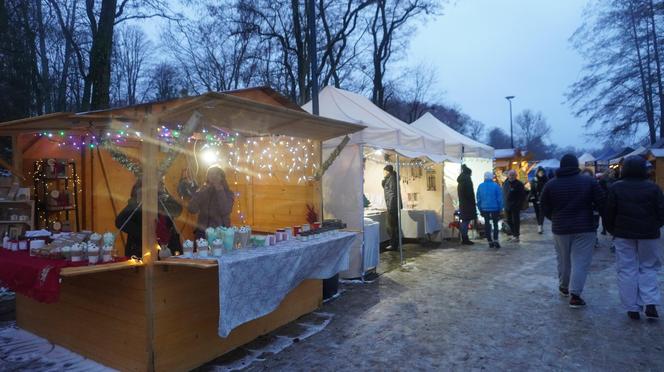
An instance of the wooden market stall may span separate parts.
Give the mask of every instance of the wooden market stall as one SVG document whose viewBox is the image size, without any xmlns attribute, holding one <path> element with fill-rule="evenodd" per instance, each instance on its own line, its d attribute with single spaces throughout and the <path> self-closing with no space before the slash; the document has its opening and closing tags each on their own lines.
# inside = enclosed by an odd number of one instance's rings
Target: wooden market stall
<svg viewBox="0 0 664 372">
<path fill-rule="evenodd" d="M 69 205 L 44 212 L 36 217 L 38 227 L 50 229 L 72 216 L 62 214 L 75 208 L 79 225 L 67 224 L 73 230 L 107 231 L 116 232 L 115 218 L 126 203 L 132 186 L 137 179 L 142 180 L 142 257 L 103 265 L 59 267 L 59 297 L 55 303 L 43 303 L 18 292 L 17 297 L 17 322 L 20 327 L 111 367 L 123 370 L 188 370 L 316 309 L 322 302 L 321 278 L 310 278 L 305 275 L 290 275 L 288 267 L 281 267 L 272 274 L 289 274 L 291 285 L 286 296 L 257 319 L 236 321 L 230 333 L 221 331 L 225 315 L 220 298 L 222 291 L 236 284 L 232 281 L 221 283 L 223 259 L 159 259 L 155 232 L 158 207 L 159 180 L 163 179 L 166 189 L 174 193 L 186 172 L 201 186 L 205 173 L 198 161 L 203 151 L 213 152 L 215 162 L 223 167 L 235 196 L 232 218 L 233 225 L 248 225 L 256 232 L 270 233 L 276 229 L 310 222 L 322 213 L 320 176 L 325 170 L 321 152 L 321 141 L 359 131 L 364 127 L 310 115 L 266 87 L 227 93 L 214 93 L 117 109 L 80 113 L 59 113 L 0 124 L 0 136 L 11 136 L 15 155 L 11 164 L 6 164 L 24 186 L 35 187 L 35 182 L 43 182 L 39 166 L 53 166 L 48 160 L 76 165 L 77 175 L 67 174 L 78 193 L 69 197 Z M 175 221 L 182 238 L 191 238 L 196 216 L 183 212 Z M 355 234 L 347 233 L 328 241 L 342 242 L 340 249 L 324 248 L 340 256 L 334 269 L 343 262 Z M 259 281 L 261 273 L 247 272 L 242 279 Z M 123 252 L 123 236 L 114 242 L 117 254 Z M 311 243 L 306 246 L 320 251 L 322 243 Z M 0 264 L 14 256 L 0 255 Z"/>
<path fill-rule="evenodd" d="M 506 175 L 509 170 L 516 170 L 518 179 L 527 184 L 528 180 L 529 161 L 531 160 L 532 156 L 525 151 L 518 148 L 512 149 L 495 149 L 495 156 L 494 171 L 498 180 L 502 183 L 506 179 Z"/>
</svg>

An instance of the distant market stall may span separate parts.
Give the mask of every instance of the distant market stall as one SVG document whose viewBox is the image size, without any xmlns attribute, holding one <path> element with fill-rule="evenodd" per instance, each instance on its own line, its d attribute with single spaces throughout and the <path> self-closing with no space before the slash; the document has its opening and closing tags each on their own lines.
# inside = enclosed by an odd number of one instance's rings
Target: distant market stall
<svg viewBox="0 0 664 372">
<path fill-rule="evenodd" d="M 532 157 L 525 151 L 518 148 L 512 149 L 495 149 L 495 172 L 498 179 L 501 184 L 506 179 L 508 170 L 516 170 L 519 179 L 524 182 L 527 182 L 527 176 L 529 169 L 529 162 Z"/>
<path fill-rule="evenodd" d="M 348 253 L 357 233 L 340 231 L 341 224 L 333 221 L 321 225 L 321 177 L 327 164 L 321 156 L 321 141 L 355 133 L 364 127 L 308 114 L 268 88 L 216 93 L 108 110 L 80 113 L 60 113 L 1 123 L 0 136 L 11 136 L 15 155 L 11 164 L 5 164 L 15 177 L 6 198 L 12 203 L 29 199 L 38 203 L 34 226 L 16 232 L 20 241 L 0 250 L 0 279 L 17 290 L 17 322 L 18 326 L 108 366 L 122 370 L 190 370 L 319 307 L 322 301 L 322 280 L 348 268 Z M 206 166 L 213 164 L 223 168 L 234 199 L 230 226 L 210 226 L 194 245 L 195 215 L 184 212 L 177 217 L 163 205 L 170 195 L 185 207 L 192 184 L 203 185 Z M 134 214 L 139 215 L 140 257 L 121 258 L 126 237 L 115 226 L 126 223 Z M 182 257 L 168 257 L 172 243 L 159 238 L 164 219 L 173 219 L 175 232 L 184 240 Z M 127 220 L 117 219 L 137 179 L 143 183 L 134 197 L 141 199 Z M 14 188 L 32 190 L 21 199 Z M 45 235 L 30 235 L 34 229 L 48 230 Z"/>
</svg>

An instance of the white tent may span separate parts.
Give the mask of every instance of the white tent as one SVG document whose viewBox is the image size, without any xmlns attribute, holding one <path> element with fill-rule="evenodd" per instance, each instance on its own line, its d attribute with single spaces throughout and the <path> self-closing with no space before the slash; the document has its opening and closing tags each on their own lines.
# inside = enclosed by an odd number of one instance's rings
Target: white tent
<svg viewBox="0 0 664 372">
<path fill-rule="evenodd" d="M 594 156 L 591 154 L 589 153 L 585 153 L 578 158 L 579 162 L 579 166 L 582 168 L 584 168 L 586 163 L 589 162 L 593 162 L 596 160 Z"/>
<path fill-rule="evenodd" d="M 408 157 L 429 157 L 432 161 L 439 162 L 450 159 L 445 154 L 445 141 L 438 137 L 433 137 L 413 127 L 382 110 L 365 97 L 358 94 L 328 86 L 319 92 L 319 115 L 330 118 L 342 118 L 346 121 L 363 125 L 367 128 L 350 136 L 350 144 L 362 144 L 377 148 L 394 150 Z M 327 147 L 335 146 L 341 139 L 337 139 L 325 142 Z M 312 104 L 309 102 L 301 107 L 308 112 L 312 112 Z"/>
<path fill-rule="evenodd" d="M 494 147 L 483 144 L 456 131 L 435 117 L 432 113 L 427 112 L 414 122 L 411 125 L 427 133 L 434 138 L 440 138 L 445 140 L 445 147 L 447 155 L 456 157 L 462 159 L 462 162 L 472 170 L 472 177 L 473 185 L 475 189 L 484 181 L 483 176 L 484 172 L 493 172 Z M 446 199 L 454 208 L 447 208 L 443 217 L 443 227 L 447 226 L 454 218 L 453 213 L 458 207 L 457 184 L 456 179 L 460 172 L 460 166 L 446 163 L 444 172 L 445 178 Z"/>
<path fill-rule="evenodd" d="M 445 139 L 445 146 L 446 154 L 458 158 L 472 157 L 479 158 L 485 158 L 492 159 L 494 156 L 494 148 L 479 142 L 456 131 L 435 117 L 431 113 L 427 112 L 411 124 L 413 127 L 417 128 L 435 138 Z"/>
<path fill-rule="evenodd" d="M 390 150 L 408 158 L 427 158 L 438 164 L 440 178 L 442 179 L 442 162 L 451 158 L 445 155 L 445 141 L 422 132 L 382 110 L 366 98 L 360 95 L 328 86 L 319 92 L 319 115 L 330 118 L 336 118 L 366 126 L 364 130 L 351 135 L 348 143 L 325 173 L 322 181 L 323 195 L 324 217 L 342 219 L 350 228 L 365 232 L 366 228 L 364 210 L 365 179 L 374 193 L 378 194 L 383 166 L 373 161 L 367 161 L 366 153 L 376 150 Z M 364 243 L 370 238 L 362 239 L 351 255 L 350 271 L 341 274 L 345 277 L 356 277 L 363 274 L 377 264 L 378 252 L 372 247 L 364 248 Z M 341 137 L 323 143 L 323 156 L 326 160 L 341 141 Z M 439 186 L 440 202 L 433 209 L 442 213 L 444 200 Z M 302 107 L 308 112 L 312 112 L 312 104 L 309 102 Z M 369 200 L 379 198 L 368 195 Z M 402 200 L 406 194 L 402 191 Z"/>
</svg>

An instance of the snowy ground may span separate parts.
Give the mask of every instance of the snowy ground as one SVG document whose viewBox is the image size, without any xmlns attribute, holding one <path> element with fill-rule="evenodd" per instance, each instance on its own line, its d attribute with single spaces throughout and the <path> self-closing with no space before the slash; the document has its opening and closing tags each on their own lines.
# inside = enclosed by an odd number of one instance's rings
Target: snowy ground
<svg viewBox="0 0 664 372">
<path fill-rule="evenodd" d="M 499 251 L 489 249 L 482 243 L 466 249 L 445 242 L 444 247 L 407 245 L 407 269 L 399 269 L 397 252 L 383 253 L 379 279 L 369 284 L 344 284 L 342 296 L 326 304 L 318 311 L 200 368 L 203 372 L 240 369 L 297 371 L 302 370 L 517 370 L 664 370 L 664 321 L 629 321 L 621 308 L 618 297 L 613 257 L 608 248 L 610 241 L 601 238 L 584 295 L 588 305 L 586 309 L 574 310 L 556 293 L 555 258 L 550 234 L 534 234 L 534 225 L 525 225 L 521 245 L 507 244 Z M 56 348 L 49 348 L 34 337 L 29 341 L 7 321 L 13 316 L 5 303 L 0 302 L 0 369 L 64 370 L 62 360 L 69 362 L 66 369 L 96 366 Z M 29 360 L 16 360 L 22 355 Z M 29 353 L 32 347 L 38 352 Z"/>
</svg>

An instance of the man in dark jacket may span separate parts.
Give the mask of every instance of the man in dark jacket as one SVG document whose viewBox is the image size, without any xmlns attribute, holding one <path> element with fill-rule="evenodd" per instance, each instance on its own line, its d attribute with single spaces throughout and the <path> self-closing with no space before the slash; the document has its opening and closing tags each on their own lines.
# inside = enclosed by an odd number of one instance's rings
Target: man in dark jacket
<svg viewBox="0 0 664 372">
<path fill-rule="evenodd" d="M 585 306 L 585 302 L 580 296 L 583 290 L 592 258 L 593 249 L 596 239 L 596 226 L 593 215 L 594 210 L 602 212 L 605 201 L 605 195 L 594 178 L 582 176 L 580 172 L 578 160 L 574 154 L 567 154 L 560 160 L 560 168 L 556 173 L 556 177 L 548 182 L 543 190 L 541 198 L 542 210 L 545 216 L 552 221 L 552 228 L 557 254 L 558 264 L 559 292 L 564 296 L 570 296 L 570 307 L 577 308 Z"/>
<path fill-rule="evenodd" d="M 384 190 L 384 194 L 387 210 L 387 231 L 391 239 L 391 245 L 388 249 L 398 250 L 400 245 L 398 218 L 398 214 L 401 208 L 398 202 L 398 183 L 397 176 L 392 165 L 386 165 L 384 168 L 384 178 L 382 182 L 382 186 Z"/>
<path fill-rule="evenodd" d="M 476 203 L 473 183 L 471 177 L 473 171 L 464 164 L 461 167 L 461 173 L 457 179 L 457 190 L 459 201 L 459 208 L 461 224 L 460 225 L 460 230 L 463 245 L 471 245 L 475 244 L 469 239 L 468 232 L 469 223 L 477 218 Z"/>
<path fill-rule="evenodd" d="M 660 304 L 661 295 L 658 283 L 658 272 L 661 267 L 659 255 L 660 245 L 660 229 L 664 224 L 664 195 L 657 185 L 647 180 L 646 160 L 639 156 L 629 156 L 624 162 L 621 180 L 610 186 L 606 206 L 604 222 L 607 230 L 615 237 L 616 261 L 620 298 L 630 318 L 637 320 L 645 305 L 645 315 L 650 318 L 658 318 L 656 306 Z"/>
<path fill-rule="evenodd" d="M 543 228 L 544 216 L 541 210 L 541 205 L 540 200 L 541 194 L 545 186 L 548 181 L 548 177 L 546 176 L 546 172 L 543 167 L 538 167 L 535 178 L 531 182 L 530 200 L 532 203 L 536 214 L 536 218 L 538 226 L 538 233 L 541 234 L 543 233 Z"/>
<path fill-rule="evenodd" d="M 509 170 L 508 174 L 508 178 L 503 185 L 503 190 L 505 210 L 507 222 L 510 228 L 512 237 L 510 240 L 517 242 L 519 242 L 520 232 L 520 213 L 527 194 L 523 183 L 517 179 L 517 174 L 515 170 Z"/>
<path fill-rule="evenodd" d="M 609 169 L 603 174 L 599 181 L 599 184 L 603 191 L 607 194 L 610 187 L 616 180 L 615 170 Z M 602 225 L 602 230 L 601 234 L 606 236 L 606 230 L 604 222 Z"/>
</svg>

